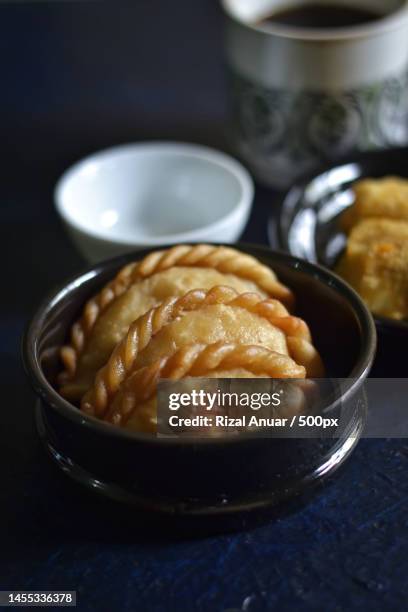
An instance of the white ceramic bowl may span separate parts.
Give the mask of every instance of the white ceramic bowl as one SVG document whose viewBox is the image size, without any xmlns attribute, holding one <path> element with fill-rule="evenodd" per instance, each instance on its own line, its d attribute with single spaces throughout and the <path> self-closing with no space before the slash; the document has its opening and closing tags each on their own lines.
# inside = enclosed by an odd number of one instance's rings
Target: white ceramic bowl
<svg viewBox="0 0 408 612">
<path fill-rule="evenodd" d="M 254 189 L 251 177 L 242 165 L 226 154 L 201 146 L 179 143 L 147 142 L 120 146 L 96 153 L 75 164 L 63 174 L 55 188 L 55 202 L 57 210 L 78 249 L 89 262 L 96 262 L 140 247 L 166 243 L 173 244 L 184 242 L 234 242 L 242 233 L 250 212 Z"/>
</svg>

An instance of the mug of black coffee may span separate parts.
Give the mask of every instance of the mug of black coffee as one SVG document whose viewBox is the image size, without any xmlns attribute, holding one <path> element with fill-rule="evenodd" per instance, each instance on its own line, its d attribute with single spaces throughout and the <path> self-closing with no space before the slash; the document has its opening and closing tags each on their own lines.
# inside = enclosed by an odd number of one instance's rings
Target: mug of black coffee
<svg viewBox="0 0 408 612">
<path fill-rule="evenodd" d="M 222 0 L 227 19 L 226 37 L 227 59 L 231 97 L 232 132 L 236 151 L 246 162 L 260 181 L 278 188 L 286 188 L 301 174 L 321 163 L 330 161 L 356 151 L 408 144 L 408 0 Z"/>
</svg>

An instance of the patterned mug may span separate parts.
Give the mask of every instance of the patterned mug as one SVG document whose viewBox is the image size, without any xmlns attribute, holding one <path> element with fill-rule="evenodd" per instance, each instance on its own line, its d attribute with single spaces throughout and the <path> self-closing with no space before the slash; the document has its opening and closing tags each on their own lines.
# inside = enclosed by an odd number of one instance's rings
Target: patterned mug
<svg viewBox="0 0 408 612">
<path fill-rule="evenodd" d="M 379 15 L 378 19 L 355 26 L 331 29 L 317 29 L 295 27 L 261 20 L 276 10 L 288 7 L 288 0 L 221 0 L 227 19 L 226 37 L 227 57 L 232 109 L 232 131 L 235 148 L 261 182 L 279 188 L 286 188 L 300 175 L 317 165 L 357 151 L 408 144 L 408 0 L 326 0 L 327 3 L 371 10 Z M 306 4 L 309 0 L 294 0 L 293 4 Z"/>
</svg>

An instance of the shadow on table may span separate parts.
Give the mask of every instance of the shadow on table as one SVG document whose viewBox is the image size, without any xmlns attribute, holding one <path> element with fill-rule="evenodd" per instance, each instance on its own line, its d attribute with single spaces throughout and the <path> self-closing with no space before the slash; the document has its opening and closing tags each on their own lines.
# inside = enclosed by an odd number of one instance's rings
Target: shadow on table
<svg viewBox="0 0 408 612">
<path fill-rule="evenodd" d="M 290 515 L 302 508 L 318 490 L 298 497 L 273 510 L 225 517 L 219 516 L 208 518 L 179 518 L 142 512 L 135 508 L 105 498 L 72 481 L 61 473 L 51 462 L 40 446 L 36 453 L 36 475 L 31 477 L 31 485 L 37 489 L 37 494 L 32 490 L 27 500 L 29 506 L 24 509 L 23 514 L 29 513 L 31 519 L 27 522 L 23 516 L 15 515 L 16 523 L 16 532 L 20 532 L 23 544 L 41 532 L 42 538 L 63 540 L 98 541 L 108 543 L 121 542 L 158 543 L 163 544 L 237 531 L 253 529 L 267 522 Z"/>
</svg>

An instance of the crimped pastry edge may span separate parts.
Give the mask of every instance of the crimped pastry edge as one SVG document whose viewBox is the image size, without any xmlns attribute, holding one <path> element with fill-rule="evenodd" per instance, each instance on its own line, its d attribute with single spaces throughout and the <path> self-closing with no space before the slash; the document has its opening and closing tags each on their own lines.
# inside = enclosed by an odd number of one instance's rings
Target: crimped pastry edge
<svg viewBox="0 0 408 612">
<path fill-rule="evenodd" d="M 178 245 L 166 250 L 152 252 L 138 262 L 132 262 L 121 269 L 114 278 L 95 296 L 85 304 L 81 318 L 72 325 L 71 330 L 70 343 L 61 348 L 60 353 L 64 368 L 59 377 L 59 383 L 62 387 L 66 383 L 74 378 L 77 369 L 78 359 L 95 324 L 101 314 L 115 299 L 121 295 L 133 284 L 138 281 L 175 266 L 205 267 L 214 269 L 226 274 L 234 274 L 239 277 L 254 282 L 269 295 L 280 299 L 289 306 L 293 305 L 294 298 L 292 292 L 286 286 L 279 282 L 273 270 L 262 264 L 254 257 L 229 247 L 200 244 L 195 245 Z"/>
</svg>

